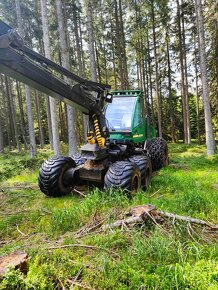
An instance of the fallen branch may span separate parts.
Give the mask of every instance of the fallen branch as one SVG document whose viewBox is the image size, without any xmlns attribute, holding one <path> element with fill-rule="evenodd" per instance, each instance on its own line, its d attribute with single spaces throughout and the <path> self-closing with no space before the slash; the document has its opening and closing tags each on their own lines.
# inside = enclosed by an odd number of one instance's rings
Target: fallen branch
<svg viewBox="0 0 218 290">
<path fill-rule="evenodd" d="M 9 241 L 4 240 L 2 241 L 0 241 L 0 246 L 3 245 L 9 244 L 12 240 L 7 240 Z"/>
<path fill-rule="evenodd" d="M 144 218 L 142 216 L 138 216 L 136 217 L 131 217 L 126 219 L 118 220 L 113 223 L 107 224 L 102 226 L 101 229 L 104 230 L 116 228 L 118 228 L 122 226 L 127 225 L 125 226 L 132 224 L 140 223 L 144 222 Z"/>
<path fill-rule="evenodd" d="M 158 190 L 149 196 L 149 198 L 150 198 L 157 194 L 160 190 L 159 188 Z"/>
<path fill-rule="evenodd" d="M 80 196 L 85 197 L 86 197 L 86 195 L 82 193 L 82 192 L 78 190 L 74 187 L 73 190 L 73 192 L 75 192 L 79 194 Z"/>
<path fill-rule="evenodd" d="M 144 222 L 150 218 L 156 225 L 158 225 L 157 220 L 164 218 L 162 217 L 174 219 L 173 220 L 173 224 L 176 220 L 180 220 L 184 221 L 188 223 L 197 224 L 208 227 L 215 231 L 218 230 L 218 224 L 214 225 L 203 220 L 185 216 L 181 216 L 179 215 L 161 211 L 156 210 L 154 206 L 148 204 L 141 206 L 137 206 L 132 209 L 128 212 L 134 216 L 132 216 L 128 218 L 120 220 L 118 220 L 112 223 L 104 225 L 100 228 L 104 231 L 108 229 L 123 227 L 123 225 L 127 226 L 133 224 L 139 224 Z"/>
<path fill-rule="evenodd" d="M 190 217 L 185 216 L 181 216 L 179 215 L 166 212 L 161 211 L 157 211 L 157 213 L 163 216 L 168 218 L 172 218 L 174 220 L 180 220 L 185 221 L 191 223 L 203 225 L 211 228 L 216 229 L 218 230 L 218 224 L 214 225 L 203 220 L 198 219 Z"/>
</svg>

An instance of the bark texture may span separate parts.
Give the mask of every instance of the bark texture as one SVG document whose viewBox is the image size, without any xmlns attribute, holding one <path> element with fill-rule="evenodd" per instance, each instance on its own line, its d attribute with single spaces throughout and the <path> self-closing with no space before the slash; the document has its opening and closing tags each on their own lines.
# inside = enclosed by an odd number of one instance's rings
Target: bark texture
<svg viewBox="0 0 218 290">
<path fill-rule="evenodd" d="M 156 45 L 156 28 L 154 7 L 154 3 L 152 3 L 152 20 L 153 38 L 154 53 L 155 67 L 155 81 L 156 89 L 157 101 L 158 119 L 158 129 L 159 137 L 162 137 L 162 114 L 161 97 L 159 85 L 159 78 L 158 59 Z"/>
<path fill-rule="evenodd" d="M 0 117 L 0 154 L 3 153 L 4 153 L 4 149 L 3 134 L 3 129 L 1 115 Z"/>
<path fill-rule="evenodd" d="M 64 22 L 64 18 L 62 6 L 62 1 L 60 0 L 56 0 L 56 7 L 58 22 L 58 27 L 60 43 L 61 55 L 62 66 L 69 70 L 70 70 L 69 46 L 67 42 L 67 36 L 66 27 Z M 76 118 L 75 109 L 67 104 L 68 127 L 68 132 L 69 152 L 69 156 L 71 156 L 78 152 L 78 145 L 77 136 L 75 128 Z M 70 82 L 67 78 L 66 80 L 70 85 Z"/>
<path fill-rule="evenodd" d="M 28 126 L 29 130 L 30 146 L 30 156 L 32 157 L 36 157 L 36 144 L 35 137 L 34 124 L 32 108 L 32 102 L 31 98 L 30 87 L 26 85 L 25 87 L 26 95 L 26 102 L 27 110 Z"/>
<path fill-rule="evenodd" d="M 92 0 L 87 0 L 86 8 L 87 22 L 88 43 L 89 54 L 90 58 L 91 76 L 92 81 L 97 81 L 97 76 L 96 59 L 94 45 L 94 39 L 93 28 L 92 9 Z"/>
<path fill-rule="evenodd" d="M 195 0 L 196 17 L 197 23 L 198 34 L 199 54 L 200 60 L 201 78 L 203 90 L 204 110 L 205 120 L 206 142 L 208 155 L 213 155 L 215 152 L 215 147 L 216 149 L 214 135 L 212 126 L 211 111 L 209 99 L 208 80 L 207 72 L 206 59 L 205 46 L 204 27 L 203 16 L 202 5 L 201 0 Z"/>
<path fill-rule="evenodd" d="M 57 156 L 61 155 L 60 154 L 60 144 L 58 126 L 57 115 L 56 106 L 56 102 L 55 98 L 49 97 L 49 101 L 51 120 L 52 136 L 53 142 L 54 154 Z M 46 6 L 47 0 L 40 0 L 41 4 L 41 9 L 43 33 L 43 39 L 45 55 L 48 59 L 51 59 L 50 44 L 49 34 L 48 23 L 48 17 L 47 4 Z M 50 125 L 49 123 L 48 121 L 48 125 Z"/>
</svg>

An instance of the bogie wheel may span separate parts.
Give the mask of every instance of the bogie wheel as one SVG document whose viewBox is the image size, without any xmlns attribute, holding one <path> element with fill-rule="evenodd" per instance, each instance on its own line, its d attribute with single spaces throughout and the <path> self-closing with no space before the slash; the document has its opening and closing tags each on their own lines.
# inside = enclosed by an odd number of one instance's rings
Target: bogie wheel
<svg viewBox="0 0 218 290">
<path fill-rule="evenodd" d="M 128 160 L 134 163 L 139 167 L 141 174 L 141 185 L 143 189 L 143 190 L 147 190 L 150 184 L 151 179 L 152 175 L 152 166 L 151 161 L 149 156 L 141 155 L 134 155 L 130 157 L 129 156 Z"/>
<path fill-rule="evenodd" d="M 70 193 L 72 184 L 71 185 L 71 186 L 65 184 L 64 182 L 64 178 L 63 177 L 65 172 L 70 168 L 74 168 L 77 166 L 76 165 L 73 159 L 69 157 L 65 157 L 61 156 L 59 157 L 55 157 L 51 158 L 43 163 L 40 169 L 39 175 L 38 178 L 38 184 L 40 189 L 45 195 L 55 197 L 65 195 L 69 193 Z"/>
<path fill-rule="evenodd" d="M 159 137 L 158 138 L 154 138 L 148 141 L 147 144 L 147 148 L 149 152 L 149 155 L 151 159 L 152 167 L 153 170 L 157 170 L 163 167 L 168 165 L 169 160 L 168 153 L 168 148 L 167 143 L 163 138 Z"/>
<path fill-rule="evenodd" d="M 105 189 L 113 187 L 117 188 L 121 188 L 125 190 L 126 191 L 136 192 L 140 189 L 141 181 L 141 175 L 139 167 L 136 164 L 129 161 L 117 161 L 110 166 L 105 176 L 104 181 L 104 185 Z"/>
</svg>

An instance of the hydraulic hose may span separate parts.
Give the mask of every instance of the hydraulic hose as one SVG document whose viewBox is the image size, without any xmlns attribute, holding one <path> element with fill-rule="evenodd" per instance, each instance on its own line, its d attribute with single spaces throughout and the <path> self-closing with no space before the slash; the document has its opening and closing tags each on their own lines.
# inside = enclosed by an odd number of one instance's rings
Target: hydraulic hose
<svg viewBox="0 0 218 290">
<path fill-rule="evenodd" d="M 93 131 L 89 131 L 87 138 L 88 143 L 91 144 L 95 144 L 94 132 Z"/>
<path fill-rule="evenodd" d="M 99 126 L 98 119 L 95 113 L 92 117 L 93 117 L 94 124 L 94 128 L 97 141 L 97 142 L 101 149 L 102 148 L 103 148 L 105 144 L 105 138 L 101 136 L 101 132 Z"/>
</svg>

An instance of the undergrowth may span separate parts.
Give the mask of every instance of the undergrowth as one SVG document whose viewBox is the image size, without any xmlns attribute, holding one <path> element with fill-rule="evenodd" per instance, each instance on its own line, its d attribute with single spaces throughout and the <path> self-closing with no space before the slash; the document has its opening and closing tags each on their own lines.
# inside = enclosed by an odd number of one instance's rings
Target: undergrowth
<svg viewBox="0 0 218 290">
<path fill-rule="evenodd" d="M 29 258 L 29 268 L 26 276 L 18 270 L 9 270 L 1 281 L 0 289 L 74 289 L 120 289 L 206 289 L 213 290 L 218 289 L 218 260 L 217 231 L 212 234 L 208 233 L 201 227 L 193 227 L 191 234 L 186 223 L 182 222 L 170 223 L 162 227 L 157 226 L 152 223 L 130 229 L 125 228 L 107 231 L 103 233 L 92 233 L 79 237 L 74 234 L 87 225 L 92 225 L 93 221 L 103 220 L 108 223 L 118 219 L 133 206 L 149 203 L 154 205 L 161 210 L 202 219 L 217 224 L 218 220 L 218 155 L 207 157 L 203 146 L 196 145 L 188 146 L 181 144 L 170 144 L 170 165 L 154 174 L 150 189 L 145 193 L 140 191 L 130 199 L 120 191 L 110 191 L 106 192 L 95 189 L 91 190 L 85 199 L 75 195 L 66 196 L 59 198 L 47 198 L 36 188 L 38 169 L 43 159 L 52 154 L 48 151 L 42 152 L 34 159 L 30 159 L 27 154 L 9 153 L 0 156 L 0 256 L 18 250 L 27 251 Z M 52 246 L 68 245 L 71 244 L 81 244 L 97 247 L 93 248 L 74 247 L 54 249 L 48 249 Z"/>
</svg>

